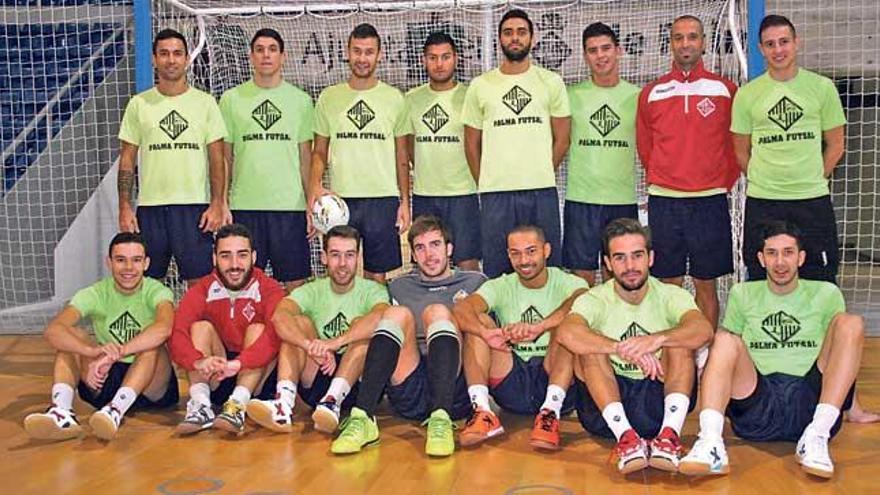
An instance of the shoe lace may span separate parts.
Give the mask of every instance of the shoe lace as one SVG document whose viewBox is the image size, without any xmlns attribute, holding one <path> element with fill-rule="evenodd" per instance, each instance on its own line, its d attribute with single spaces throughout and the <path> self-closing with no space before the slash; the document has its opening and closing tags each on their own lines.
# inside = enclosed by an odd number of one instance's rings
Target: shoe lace
<svg viewBox="0 0 880 495">
<path fill-rule="evenodd" d="M 223 406 L 222 414 L 235 417 L 241 412 L 244 411 L 242 407 L 237 401 L 233 400 L 226 401 Z"/>
<path fill-rule="evenodd" d="M 365 434 L 366 424 L 367 418 L 352 416 L 350 416 L 341 423 L 339 438 L 354 439 L 362 438 Z"/>
<path fill-rule="evenodd" d="M 547 411 L 539 416 L 540 428 L 544 431 L 549 432 L 553 432 L 556 418 L 555 412 L 551 411 Z"/>
<path fill-rule="evenodd" d="M 447 436 L 448 432 L 455 429 L 455 426 L 450 419 L 440 417 L 440 418 L 431 417 L 422 422 L 422 426 L 426 426 L 427 430 L 427 436 L 430 438 L 441 439 Z"/>
<path fill-rule="evenodd" d="M 807 451 L 814 455 L 820 456 L 822 460 L 830 459 L 827 440 L 826 438 L 818 435 L 810 435 L 805 441 Z"/>
</svg>

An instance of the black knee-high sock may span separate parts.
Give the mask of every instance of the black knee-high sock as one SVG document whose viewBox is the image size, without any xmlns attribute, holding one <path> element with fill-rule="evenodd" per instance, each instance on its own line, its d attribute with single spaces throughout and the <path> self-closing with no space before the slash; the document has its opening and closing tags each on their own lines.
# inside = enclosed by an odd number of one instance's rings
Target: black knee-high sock
<svg viewBox="0 0 880 495">
<path fill-rule="evenodd" d="M 381 322 L 369 344 L 356 403 L 356 407 L 365 411 L 369 416 L 373 416 L 376 408 L 397 364 L 402 345 L 398 335 L 391 331 L 382 328 Z"/>
<path fill-rule="evenodd" d="M 451 415 L 456 379 L 461 367 L 460 358 L 461 347 L 459 339 L 450 323 L 449 329 L 445 328 L 430 332 L 428 338 L 428 357 L 427 361 L 428 375 L 432 393 L 431 411 L 442 409 Z"/>
</svg>

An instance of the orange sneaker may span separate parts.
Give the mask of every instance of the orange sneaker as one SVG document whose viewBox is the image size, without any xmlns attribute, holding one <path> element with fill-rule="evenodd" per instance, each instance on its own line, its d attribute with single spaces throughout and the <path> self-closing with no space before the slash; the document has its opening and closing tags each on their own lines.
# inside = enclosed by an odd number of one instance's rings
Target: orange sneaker
<svg viewBox="0 0 880 495">
<path fill-rule="evenodd" d="M 543 450 L 555 451 L 560 449 L 559 419 L 554 411 L 547 409 L 542 409 L 535 418 L 534 424 L 530 438 L 529 443 L 534 449 Z"/>
<path fill-rule="evenodd" d="M 496 415 L 490 411 L 484 411 L 475 409 L 467 422 L 465 427 L 461 432 L 459 438 L 460 445 L 464 447 L 476 445 L 484 441 L 504 433 L 504 429 Z"/>
</svg>

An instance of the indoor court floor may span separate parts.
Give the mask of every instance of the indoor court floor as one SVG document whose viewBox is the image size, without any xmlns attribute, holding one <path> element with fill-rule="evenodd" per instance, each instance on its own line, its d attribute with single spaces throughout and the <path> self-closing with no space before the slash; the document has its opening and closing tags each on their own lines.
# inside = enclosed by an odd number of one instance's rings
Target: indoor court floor
<svg viewBox="0 0 880 495">
<path fill-rule="evenodd" d="M 285 494 L 289 493 L 474 494 L 524 495 L 553 494 L 797 494 L 880 494 L 880 424 L 866 425 L 847 424 L 830 445 L 837 472 L 830 482 L 811 477 L 801 471 L 794 458 L 794 443 L 746 444 L 727 435 L 732 474 L 723 477 L 693 478 L 648 470 L 623 477 L 608 460 L 612 442 L 590 438 L 572 415 L 562 422 L 564 450 L 553 454 L 532 452 L 527 443 L 532 419 L 501 414 L 508 434 L 475 450 L 460 450 L 448 459 L 428 459 L 423 452 L 423 429 L 416 424 L 395 419 L 386 412 L 379 417 L 381 443 L 356 456 L 336 457 L 329 453 L 329 438 L 312 429 L 306 408 L 299 411 L 293 435 L 274 434 L 248 426 L 248 434 L 237 439 L 214 431 L 187 438 L 172 437 L 173 427 L 182 416 L 182 410 L 128 415 L 115 441 L 104 443 L 91 436 L 55 444 L 29 440 L 21 425 L 24 415 L 47 407 L 52 355 L 47 344 L 38 336 L 4 336 L 0 338 L 0 434 L 4 460 L 0 465 L 0 494 Z M 859 392 L 865 407 L 880 410 L 880 338 L 869 338 L 859 379 Z M 687 447 L 694 441 L 698 416 L 692 412 L 685 427 L 684 441 Z M 80 421 L 86 423 L 92 409 L 78 400 L 75 405 Z"/>
</svg>

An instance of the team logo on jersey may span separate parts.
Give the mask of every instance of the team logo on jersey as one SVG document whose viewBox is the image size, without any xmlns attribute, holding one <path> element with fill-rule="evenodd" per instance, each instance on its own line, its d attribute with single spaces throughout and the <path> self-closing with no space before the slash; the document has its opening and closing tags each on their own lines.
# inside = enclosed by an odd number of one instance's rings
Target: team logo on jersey
<svg viewBox="0 0 880 495">
<path fill-rule="evenodd" d="M 435 135 L 449 120 L 449 116 L 445 110 L 438 104 L 435 104 L 423 114 L 422 121 Z"/>
<path fill-rule="evenodd" d="M 648 331 L 637 323 L 633 321 L 627 328 L 619 337 L 619 341 L 624 341 L 630 338 L 640 336 L 649 335 Z"/>
<path fill-rule="evenodd" d="M 109 325 L 109 334 L 120 344 L 124 344 L 133 338 L 141 329 L 141 325 L 133 315 L 130 312 L 126 311 Z"/>
<path fill-rule="evenodd" d="M 456 303 L 464 299 L 468 296 L 468 294 L 464 289 L 460 289 L 454 294 L 453 298 L 453 302 Z"/>
<path fill-rule="evenodd" d="M 531 95 L 519 86 L 515 84 L 502 98 L 502 102 L 518 116 L 528 105 L 532 99 Z"/>
<path fill-rule="evenodd" d="M 332 320 L 323 326 L 323 334 L 328 338 L 334 338 L 339 336 L 346 332 L 349 328 L 349 323 L 346 317 L 343 313 L 339 312 Z"/>
<path fill-rule="evenodd" d="M 598 131 L 602 137 L 606 137 L 611 132 L 619 126 L 621 119 L 607 104 L 605 104 L 597 110 L 589 117 L 589 121 L 592 127 Z"/>
<path fill-rule="evenodd" d="M 709 116 L 715 111 L 716 105 L 708 97 L 704 97 L 697 105 L 696 107 L 698 111 L 704 118 Z"/>
<path fill-rule="evenodd" d="M 173 110 L 168 114 L 159 122 L 159 126 L 172 140 L 176 140 L 188 127 L 188 123 L 179 113 Z"/>
<path fill-rule="evenodd" d="M 769 120 L 775 123 L 785 132 L 803 117 L 803 109 L 793 101 L 784 96 L 768 111 L 767 115 Z"/>
<path fill-rule="evenodd" d="M 762 320 L 761 325 L 762 330 L 777 342 L 782 343 L 787 341 L 801 330 L 801 323 L 793 316 L 788 314 L 783 311 L 779 311 L 769 315 Z"/>
<path fill-rule="evenodd" d="M 529 306 L 526 310 L 521 313 L 520 321 L 524 323 L 532 324 L 541 323 L 544 319 L 543 315 L 533 306 Z"/>
<path fill-rule="evenodd" d="M 248 301 L 242 310 L 242 313 L 249 323 L 252 321 L 256 314 L 256 311 L 251 301 Z"/>
<path fill-rule="evenodd" d="M 348 119 L 356 126 L 358 130 L 362 130 L 366 126 L 375 119 L 375 112 L 362 100 L 360 100 L 352 106 L 347 112 Z"/>
<path fill-rule="evenodd" d="M 251 116 L 265 131 L 269 130 L 282 116 L 281 112 L 271 101 L 267 99 L 257 106 L 252 112 Z"/>
</svg>

